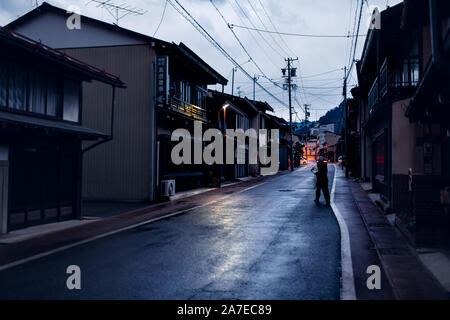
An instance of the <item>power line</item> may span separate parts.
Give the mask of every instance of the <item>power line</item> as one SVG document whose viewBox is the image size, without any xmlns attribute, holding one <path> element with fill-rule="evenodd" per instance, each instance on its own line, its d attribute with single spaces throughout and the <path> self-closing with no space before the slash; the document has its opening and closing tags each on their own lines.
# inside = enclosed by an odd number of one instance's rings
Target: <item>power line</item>
<svg viewBox="0 0 450 320">
<path fill-rule="evenodd" d="M 167 6 L 167 0 L 165 2 L 165 3 L 162 15 L 159 23 L 153 35 L 153 39 L 154 38 L 160 27 L 163 21 L 165 14 Z"/>
<path fill-rule="evenodd" d="M 348 28 L 348 32 L 346 33 L 350 35 L 350 31 L 352 18 L 353 0 L 350 0 L 349 13 Z M 346 48 L 346 54 L 344 63 L 347 64 L 349 57 L 349 45 L 350 39 L 347 39 Z M 353 38 L 352 39 L 353 41 Z"/>
<path fill-rule="evenodd" d="M 306 86 L 302 88 L 307 89 L 339 89 L 343 87 L 341 86 L 331 86 L 333 87 L 327 86 L 329 87 L 325 86 L 321 86 L 317 87 L 313 86 Z"/>
<path fill-rule="evenodd" d="M 235 0 L 235 2 L 238 7 L 253 27 L 255 32 L 256 30 L 257 32 L 266 44 L 276 53 L 281 57 L 283 58 L 283 55 L 272 46 L 266 39 L 262 34 L 261 31 L 258 30 L 252 21 L 249 17 L 246 12 L 241 6 L 237 0 Z M 233 26 L 232 23 L 231 26 Z"/>
<path fill-rule="evenodd" d="M 346 75 L 345 81 L 347 81 L 349 76 L 349 74 L 351 74 L 354 64 L 355 60 L 357 46 L 358 38 L 359 31 L 361 22 L 362 12 L 364 4 L 363 0 L 362 2 L 361 0 L 360 10 L 357 28 L 356 34 L 354 47 L 353 50 L 353 55 L 351 63 L 349 67 L 349 70 Z"/>
<path fill-rule="evenodd" d="M 321 73 L 311 75 L 303 76 L 303 78 L 311 78 L 327 74 L 335 72 L 340 71 L 343 69 L 341 68 L 337 68 L 339 69 L 335 69 Z"/>
<path fill-rule="evenodd" d="M 268 54 L 267 50 L 264 49 L 253 33 L 254 32 L 250 32 L 250 35 L 256 44 L 261 50 L 271 64 L 277 69 L 280 67 L 276 64 L 274 62 L 270 56 Z M 241 15 L 232 3 L 231 1 L 227 3 L 229 4 L 229 5 L 232 9 L 241 22 L 245 25 L 245 23 Z"/>
<path fill-rule="evenodd" d="M 219 9 L 214 3 L 213 0 L 210 0 L 210 2 L 214 7 L 225 23 L 226 24 L 241 47 L 247 55 L 252 63 L 253 63 L 261 74 L 266 78 L 268 78 L 267 77 L 264 72 L 255 61 L 248 51 L 247 50 L 239 38 L 229 24 Z"/>
<path fill-rule="evenodd" d="M 355 34 L 356 27 L 357 21 L 358 8 L 359 0 L 357 0 L 355 8 L 354 21 L 353 27 L 352 34 Z M 352 54 L 353 47 L 355 38 L 354 37 L 350 38 L 352 39 L 351 43 L 350 50 L 348 53 L 348 60 L 346 65 L 349 65 Z"/>
<path fill-rule="evenodd" d="M 167 0 L 171 6 L 191 24 L 198 31 L 217 49 L 230 61 L 238 68 L 249 78 L 253 79 L 253 77 L 221 46 L 201 25 L 180 3 L 178 0 Z M 288 107 L 287 104 L 274 95 L 259 83 L 256 81 L 255 83 L 274 99 L 283 106 Z M 174 2 L 179 5 L 177 7 Z"/>
<path fill-rule="evenodd" d="M 213 0 L 209 0 L 223 20 L 230 30 L 239 44 L 247 55 L 252 63 L 253 63 L 263 77 L 273 84 L 277 86 L 279 86 L 278 84 L 268 77 L 265 73 L 256 62 L 245 47 L 242 42 L 234 31 L 230 26 L 228 22 L 217 6 L 214 4 Z M 254 78 L 253 81 L 254 83 Z"/>
<path fill-rule="evenodd" d="M 367 35 L 325 35 L 313 34 L 309 34 L 291 33 L 274 31 L 259 29 L 254 26 L 253 28 L 234 24 L 231 24 L 231 27 L 244 29 L 273 34 L 276 34 L 288 36 L 304 37 L 321 38 L 342 38 L 359 37 L 363 37 Z"/>
<path fill-rule="evenodd" d="M 250 1 L 251 0 L 247 0 L 247 1 L 258 19 L 261 23 L 263 27 L 266 31 L 268 30 L 266 26 L 255 8 Z M 280 45 L 273 35 L 270 32 L 269 34 L 271 38 L 274 42 L 281 50 L 287 56 L 291 55 L 285 51 Z"/>
<path fill-rule="evenodd" d="M 277 28 L 270 17 L 270 16 L 265 8 L 265 7 L 261 1 L 262 0 L 258 0 L 260 5 L 262 8 L 269 21 L 274 29 L 278 32 L 278 30 Z M 278 35 L 279 37 L 288 50 L 292 53 L 293 56 L 295 56 L 295 54 L 293 51 L 285 41 L 283 37 L 279 34 Z"/>
</svg>

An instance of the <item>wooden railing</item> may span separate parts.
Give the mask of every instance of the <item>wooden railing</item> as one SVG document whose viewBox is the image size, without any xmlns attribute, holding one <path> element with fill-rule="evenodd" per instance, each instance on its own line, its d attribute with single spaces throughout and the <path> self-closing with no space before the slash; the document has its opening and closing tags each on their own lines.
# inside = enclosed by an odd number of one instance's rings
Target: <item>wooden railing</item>
<svg viewBox="0 0 450 320">
<path fill-rule="evenodd" d="M 175 97 L 171 97 L 170 99 L 170 103 L 169 108 L 174 111 L 182 114 L 191 118 L 204 122 L 208 122 L 208 117 L 207 110 L 204 109 L 189 103 L 181 100 Z"/>
<path fill-rule="evenodd" d="M 418 77 L 418 72 L 419 62 L 414 60 L 406 60 L 400 67 L 392 69 L 388 68 L 387 60 L 385 60 L 380 70 L 379 76 L 374 81 L 368 95 L 368 105 L 370 113 L 372 113 L 375 105 L 379 102 L 393 90 L 396 90 L 400 92 L 406 88 L 411 88 L 417 86 L 419 80 Z"/>
</svg>

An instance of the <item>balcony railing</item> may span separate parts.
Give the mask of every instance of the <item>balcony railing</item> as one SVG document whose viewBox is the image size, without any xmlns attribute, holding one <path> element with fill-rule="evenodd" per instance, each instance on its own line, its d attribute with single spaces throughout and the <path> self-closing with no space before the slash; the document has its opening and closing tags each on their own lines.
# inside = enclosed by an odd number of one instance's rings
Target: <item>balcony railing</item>
<svg viewBox="0 0 450 320">
<path fill-rule="evenodd" d="M 171 97 L 170 99 L 170 103 L 169 108 L 174 111 L 182 114 L 191 118 L 204 122 L 208 122 L 207 110 L 204 109 L 189 103 L 181 100 L 175 97 Z"/>
<path fill-rule="evenodd" d="M 385 98 L 388 94 L 397 92 L 400 93 L 408 89 L 417 86 L 419 79 L 419 59 L 407 59 L 400 67 L 394 68 L 388 68 L 387 60 L 385 60 L 380 70 L 379 77 L 376 78 L 368 94 L 368 103 L 369 111 L 372 113 L 376 104 Z"/>
</svg>

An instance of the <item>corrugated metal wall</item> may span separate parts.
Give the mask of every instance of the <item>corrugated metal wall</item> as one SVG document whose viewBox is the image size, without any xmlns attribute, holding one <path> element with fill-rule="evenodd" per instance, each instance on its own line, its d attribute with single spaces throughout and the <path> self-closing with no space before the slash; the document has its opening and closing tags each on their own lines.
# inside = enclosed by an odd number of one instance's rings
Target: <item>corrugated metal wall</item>
<svg viewBox="0 0 450 320">
<path fill-rule="evenodd" d="M 83 199 L 95 200 L 139 201 L 152 200 L 153 186 L 153 157 L 152 153 L 154 140 L 152 91 L 152 82 L 154 54 L 149 45 L 67 49 L 66 52 L 71 55 L 120 77 L 126 83 L 127 89 L 116 89 L 116 104 L 114 134 L 114 139 L 85 153 L 83 165 Z M 94 81 L 83 85 L 83 125 L 106 133 L 110 133 L 111 98 L 112 92 L 111 87 Z"/>
</svg>

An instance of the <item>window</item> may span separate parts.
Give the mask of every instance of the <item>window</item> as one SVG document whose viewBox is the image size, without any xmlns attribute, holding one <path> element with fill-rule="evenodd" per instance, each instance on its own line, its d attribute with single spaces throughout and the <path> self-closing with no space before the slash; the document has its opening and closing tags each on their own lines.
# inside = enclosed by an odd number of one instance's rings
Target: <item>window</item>
<svg viewBox="0 0 450 320">
<path fill-rule="evenodd" d="M 180 81 L 180 100 L 184 101 L 185 93 L 185 85 L 184 81 Z"/>
<path fill-rule="evenodd" d="M 180 92 L 181 92 L 181 88 L 180 81 L 178 78 L 174 77 L 172 77 L 171 84 L 172 82 L 171 95 L 174 97 L 181 99 Z"/>
<path fill-rule="evenodd" d="M 191 90 L 192 90 L 191 93 L 191 99 L 190 103 L 196 106 L 199 106 L 199 93 L 196 87 L 193 86 Z"/>
<path fill-rule="evenodd" d="M 205 97 L 203 93 L 202 92 L 198 92 L 198 106 L 202 108 L 205 108 Z"/>
<path fill-rule="evenodd" d="M 183 100 L 186 102 L 190 103 L 191 99 L 191 87 L 189 83 L 185 82 L 185 95 Z"/>
<path fill-rule="evenodd" d="M 64 82 L 64 89 L 63 112 L 63 120 L 75 122 L 79 122 L 79 116 L 80 94 L 80 83 L 77 81 L 66 79 Z"/>
<path fill-rule="evenodd" d="M 48 74 L 44 71 L 33 69 L 28 66 L 9 62 L 11 61 L 0 60 L 0 107 L 44 115 L 74 122 L 79 122 L 80 104 L 80 88 L 81 82 L 78 80 L 63 79 L 59 74 L 54 73 Z"/>
<path fill-rule="evenodd" d="M 11 64 L 10 67 L 9 78 L 8 107 L 14 109 L 26 111 L 27 81 L 27 72 L 25 67 L 21 65 L 17 64 Z"/>
<path fill-rule="evenodd" d="M 60 85 L 58 79 L 59 78 L 55 75 L 52 74 L 47 76 L 47 115 L 57 117 L 62 117 L 62 98 Z"/>
<path fill-rule="evenodd" d="M 7 64 L 1 60 L 0 65 L 0 107 L 7 107 L 7 83 L 8 71 Z"/>
<path fill-rule="evenodd" d="M 30 71 L 30 94 L 29 98 L 30 110 L 32 112 L 43 114 L 45 113 L 46 85 L 45 73 L 34 70 Z"/>
</svg>

